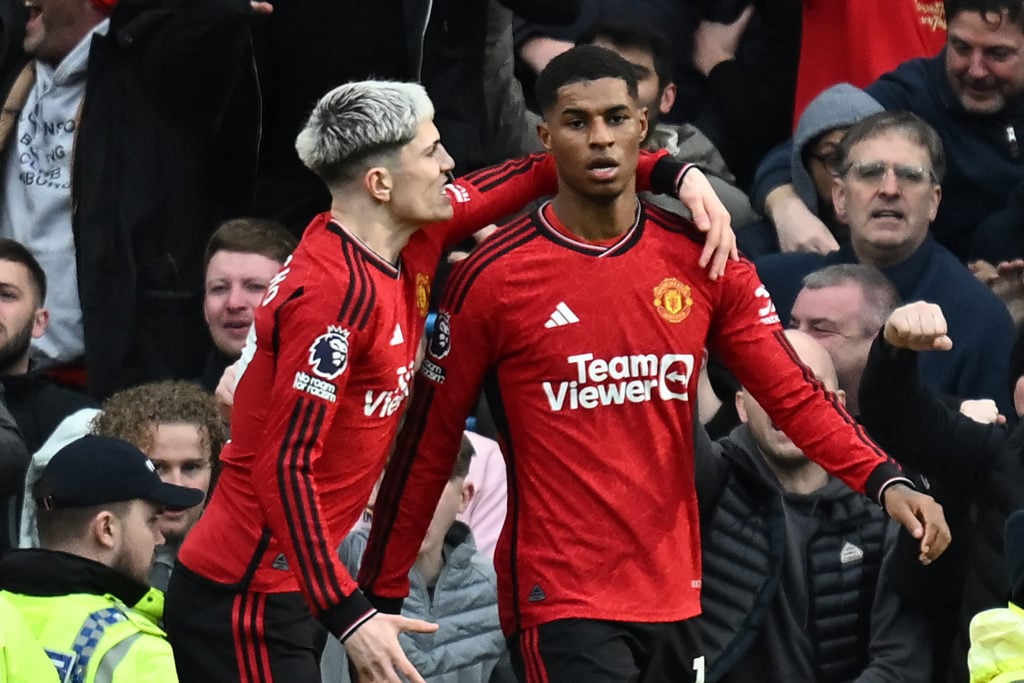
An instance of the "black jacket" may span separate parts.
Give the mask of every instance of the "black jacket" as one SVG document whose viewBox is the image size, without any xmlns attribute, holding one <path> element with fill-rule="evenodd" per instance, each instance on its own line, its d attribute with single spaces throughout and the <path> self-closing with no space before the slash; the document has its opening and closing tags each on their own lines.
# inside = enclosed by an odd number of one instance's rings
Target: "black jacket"
<svg viewBox="0 0 1024 683">
<path fill-rule="evenodd" d="M 880 335 L 874 342 L 860 386 L 861 421 L 872 436 L 891 456 L 943 486 L 934 495 L 943 505 L 954 536 L 951 544 L 941 560 L 925 568 L 916 561 L 916 550 L 910 548 L 893 567 L 895 583 L 904 587 L 904 593 L 928 607 L 943 607 L 942 596 L 952 596 L 958 621 L 948 664 L 948 681 L 967 681 L 966 656 L 969 643 L 968 624 L 973 615 L 986 608 L 1005 607 L 1011 593 L 1003 549 L 1003 529 L 1009 513 L 1024 506 L 1024 422 L 1011 431 L 1001 426 L 979 424 L 943 404 L 921 386 L 917 372 L 917 353 L 891 348 Z"/>
<path fill-rule="evenodd" d="M 122 387 L 160 378 L 195 376 L 209 347 L 201 312 L 204 244 L 220 220 L 246 212 L 251 200 L 259 120 L 258 100 L 249 29 L 250 6 L 247 0 L 121 0 L 112 15 L 109 33 L 92 37 L 85 93 L 77 132 L 72 182 L 73 222 L 90 394 L 102 399 Z M 3 75 L 5 100 L 20 68 Z"/>
</svg>

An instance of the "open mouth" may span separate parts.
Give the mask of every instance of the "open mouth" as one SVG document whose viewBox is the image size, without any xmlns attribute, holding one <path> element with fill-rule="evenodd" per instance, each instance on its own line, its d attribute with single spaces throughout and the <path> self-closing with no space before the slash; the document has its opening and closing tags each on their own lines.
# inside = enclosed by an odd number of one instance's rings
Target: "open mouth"
<svg viewBox="0 0 1024 683">
<path fill-rule="evenodd" d="M 592 177 L 600 179 L 609 178 L 615 175 L 619 164 L 615 160 L 608 158 L 602 158 L 593 160 L 587 164 L 587 169 Z"/>
<path fill-rule="evenodd" d="M 873 219 L 888 220 L 902 220 L 905 218 L 905 214 L 901 211 L 890 209 L 881 209 L 870 212 L 870 217 Z"/>
</svg>

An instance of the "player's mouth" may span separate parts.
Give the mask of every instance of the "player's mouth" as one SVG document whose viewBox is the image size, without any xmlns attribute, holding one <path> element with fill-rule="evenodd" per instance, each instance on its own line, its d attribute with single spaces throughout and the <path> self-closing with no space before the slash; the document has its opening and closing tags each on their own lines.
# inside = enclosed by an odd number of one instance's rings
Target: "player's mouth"
<svg viewBox="0 0 1024 683">
<path fill-rule="evenodd" d="M 587 165 L 588 175 L 593 178 L 599 180 L 609 180 L 615 177 L 619 164 L 616 160 L 606 157 L 591 160 Z"/>
</svg>

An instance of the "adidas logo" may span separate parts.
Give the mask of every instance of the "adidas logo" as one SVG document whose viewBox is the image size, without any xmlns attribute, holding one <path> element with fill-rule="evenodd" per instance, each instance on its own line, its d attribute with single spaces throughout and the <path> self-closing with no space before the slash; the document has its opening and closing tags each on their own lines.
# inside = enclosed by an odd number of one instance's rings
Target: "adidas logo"
<svg viewBox="0 0 1024 683">
<path fill-rule="evenodd" d="M 271 565 L 273 569 L 284 571 L 289 571 L 289 566 L 285 556 L 282 552 L 275 559 Z"/>
<path fill-rule="evenodd" d="M 395 346 L 404 343 L 404 337 L 400 325 L 396 324 L 392 337 L 389 343 L 391 346 Z"/>
<path fill-rule="evenodd" d="M 579 319 L 567 305 L 565 302 L 560 302 L 545 324 L 545 328 L 551 328 L 578 323 Z"/>
<path fill-rule="evenodd" d="M 546 595 L 542 588 L 538 585 L 534 585 L 529 594 L 527 598 L 529 602 L 538 602 L 546 600 Z"/>
<path fill-rule="evenodd" d="M 840 553 L 840 561 L 843 565 L 862 560 L 864 556 L 864 551 L 860 548 L 847 541 L 846 541 L 842 547 Z"/>
</svg>

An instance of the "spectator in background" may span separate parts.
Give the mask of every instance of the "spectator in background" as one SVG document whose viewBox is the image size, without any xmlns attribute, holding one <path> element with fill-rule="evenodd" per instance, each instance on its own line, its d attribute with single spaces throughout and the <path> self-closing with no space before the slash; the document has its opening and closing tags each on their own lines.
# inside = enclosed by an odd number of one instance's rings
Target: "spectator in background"
<svg viewBox="0 0 1024 683">
<path fill-rule="evenodd" d="M 226 221 L 215 231 L 207 245 L 205 259 L 206 268 L 203 313 L 214 347 L 207 359 L 198 382 L 208 391 L 213 392 L 226 367 L 239 358 L 255 316 L 255 311 L 262 300 L 270 283 L 295 248 L 296 240 L 282 224 L 269 220 L 253 218 L 239 218 Z"/>
<path fill-rule="evenodd" d="M 849 227 L 851 240 L 838 251 L 825 255 L 813 253 L 782 253 L 758 259 L 757 269 L 785 325 L 804 274 L 836 263 L 858 263 L 878 268 L 894 284 L 903 301 L 926 300 L 942 305 L 958 343 L 951 354 L 930 356 L 923 360 L 922 375 L 930 388 L 951 397 L 994 400 L 1003 414 L 1009 415 L 1012 408 L 1006 388 L 1007 365 L 1015 332 L 1005 306 L 968 271 L 928 230 L 942 199 L 941 183 L 944 177 L 945 157 L 942 144 L 933 128 L 912 113 L 886 111 L 867 117 L 853 126 L 837 148 L 836 165 L 838 177 L 832 192 L 837 217 Z"/>
<path fill-rule="evenodd" d="M 456 520 L 457 515 L 465 513 L 474 496 L 474 487 L 467 479 L 475 453 L 469 438 L 464 434 L 455 462 L 454 469 L 438 503 L 410 574 L 411 589 L 402 611 L 403 616 L 437 622 L 439 629 L 433 634 L 403 634 L 400 640 L 404 651 L 418 671 L 430 683 L 483 683 L 490 680 L 496 664 L 506 670 L 500 680 L 508 680 L 512 676 L 504 638 L 498 622 L 496 580 L 491 560 L 478 551 L 470 527 Z M 370 529 L 363 528 L 352 532 L 339 547 L 339 554 L 351 574 L 357 575 Z"/>
<path fill-rule="evenodd" d="M 1024 132 L 1024 110 L 1018 105 L 1024 93 L 1024 0 L 946 0 L 947 48 L 933 58 L 908 60 L 864 89 L 888 111 L 910 111 L 929 123 L 937 132 L 947 150 L 948 162 L 943 187 L 944 200 L 930 228 L 937 240 L 963 262 L 971 257 L 971 239 L 981 221 L 1006 205 L 1011 192 L 1024 181 L 1024 156 L 1019 139 Z M 756 209 L 761 209 L 776 225 L 782 250 L 828 252 L 839 247 L 823 223 L 808 210 L 791 185 L 789 148 L 774 149 L 761 165 L 751 195 Z M 917 4 L 930 6 L 931 1 Z"/>
<path fill-rule="evenodd" d="M 876 268 L 859 264 L 835 264 L 809 274 L 803 278 L 803 285 L 794 302 L 790 319 L 791 327 L 812 337 L 828 351 L 837 374 L 838 386 L 845 394 L 845 407 L 852 416 L 859 415 L 858 392 L 861 378 L 871 345 L 888 316 L 900 303 L 900 296 L 893 284 Z"/>
<path fill-rule="evenodd" d="M 157 524 L 160 510 L 185 510 L 202 502 L 202 492 L 162 482 L 143 453 L 124 441 L 88 435 L 61 449 L 46 467 L 32 492 L 39 506 L 40 549 L 17 551 L 0 563 L 0 595 L 14 604 L 38 642 L 46 648 L 61 680 L 79 680 L 88 683 L 127 679 L 143 683 L 177 682 L 172 651 L 158 623 L 163 604 L 146 584 L 156 548 L 164 541 Z M 144 604 L 147 613 L 134 608 Z"/>
<path fill-rule="evenodd" d="M 895 538 L 895 530 L 881 510 L 810 460 L 780 431 L 753 397 L 741 390 L 734 398 L 743 424 L 717 443 L 697 448 L 697 484 L 702 510 L 702 614 L 698 617 L 707 653 L 707 682 L 776 682 L 837 683 L 869 681 L 931 682 L 931 651 L 924 614 L 903 604 L 886 579 L 883 561 Z M 839 404 L 845 399 L 828 351 L 805 333 L 789 329 L 785 334 L 796 355 Z"/>
<path fill-rule="evenodd" d="M 849 229 L 837 218 L 832 199 L 837 147 L 851 125 L 870 115 L 882 111 L 881 105 L 863 91 L 844 83 L 829 88 L 816 97 L 807 107 L 800 119 L 793 137 L 790 169 L 794 190 L 810 211 L 820 218 L 838 244 L 849 241 Z M 779 251 L 778 233 L 769 219 L 747 226 L 737 234 L 740 247 L 750 259 Z"/>
<path fill-rule="evenodd" d="M 929 356 L 944 354 L 961 343 L 938 305 L 916 301 L 893 311 L 872 347 L 862 379 L 860 393 L 861 423 L 900 462 L 939 484 L 954 497 L 936 495 L 947 512 L 954 538 L 946 557 L 925 569 L 917 566 L 906 552 L 894 555 L 890 578 L 904 597 L 928 613 L 935 651 L 940 657 L 935 669 L 940 680 L 955 683 L 966 681 L 970 618 L 984 609 L 1004 607 L 1013 594 L 1003 544 L 1003 531 L 1009 515 L 1024 506 L 1024 422 L 1011 429 L 995 424 L 979 424 L 943 404 L 922 385 L 918 365 Z"/>
<path fill-rule="evenodd" d="M 44 334 L 49 322 L 49 310 L 45 307 L 47 284 L 45 273 L 30 252 L 18 242 L 0 238 L 0 322 L 3 332 L 0 348 L 0 382 L 3 386 L 4 398 L 30 453 L 36 452 L 65 418 L 79 410 L 97 405 L 87 394 L 61 386 L 49 378 L 45 360 L 32 352 L 31 342 Z"/>
<path fill-rule="evenodd" d="M 35 345 L 43 355 L 62 366 L 62 382 L 87 387 L 94 397 L 105 398 L 121 387 L 159 378 L 195 376 L 207 351 L 199 308 L 202 286 L 202 248 L 218 221 L 244 212 L 250 202 L 259 124 L 249 28 L 250 4 L 245 0 L 194 0 L 147 2 L 104 0 L 38 0 L 31 3 L 23 45 L 27 58 L 1 77 L 5 106 L 11 121 L 0 138 L 0 236 L 17 239 L 38 259 L 49 280 L 50 325 Z"/>
<path fill-rule="evenodd" d="M 92 432 L 97 435 L 116 438 L 130 443 L 147 455 L 163 482 L 175 485 L 200 490 L 207 500 L 213 489 L 219 465 L 219 454 L 225 442 L 225 431 L 215 404 L 210 395 L 190 382 L 177 381 L 148 384 L 118 392 L 104 403 L 102 412 L 93 419 Z M 150 585 L 165 591 L 181 544 L 203 512 L 204 505 L 200 504 L 185 510 L 165 510 L 160 513 L 157 527 L 166 541 L 157 550 L 149 581 Z"/>
<path fill-rule="evenodd" d="M 94 434 L 126 441 L 145 453 L 153 463 L 161 479 L 168 483 L 200 490 L 208 497 L 216 478 L 219 454 L 226 436 L 213 398 L 193 383 L 182 381 L 165 381 L 138 386 L 118 392 L 104 403 L 102 411 L 85 409 L 69 417 L 50 440 L 33 457 L 32 469 L 26 482 L 26 491 L 30 492 L 41 472 L 56 452 L 69 443 L 87 434 Z M 181 542 L 204 511 L 204 505 L 196 505 L 187 510 L 161 512 L 158 527 L 166 541 L 157 551 L 150 584 L 164 591 Z M 38 511 L 31 495 L 26 495 L 22 518 L 22 547 L 35 547 L 39 545 L 37 526 Z"/>
</svg>

